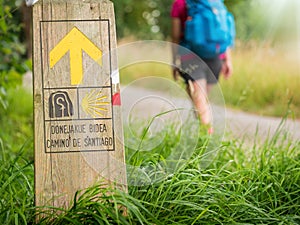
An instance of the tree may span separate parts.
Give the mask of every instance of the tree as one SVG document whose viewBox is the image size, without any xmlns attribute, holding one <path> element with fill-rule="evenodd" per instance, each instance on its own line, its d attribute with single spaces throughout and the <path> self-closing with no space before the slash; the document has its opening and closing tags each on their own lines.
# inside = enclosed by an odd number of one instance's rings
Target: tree
<svg viewBox="0 0 300 225">
<path fill-rule="evenodd" d="M 0 61 L 0 107 L 6 107 L 6 97 L 7 89 L 14 87 L 21 82 L 21 74 L 25 72 L 28 68 L 26 62 L 27 59 L 26 54 L 26 50 L 25 46 L 22 42 L 22 36 L 21 13 L 19 9 L 19 5 L 15 5 L 16 1 L 4 0 L 0 0 Z"/>
<path fill-rule="evenodd" d="M 111 0 L 114 2 L 116 18 L 117 29 L 118 37 L 121 38 L 128 36 L 133 35 L 138 38 L 143 39 L 164 39 L 169 35 L 170 31 L 170 9 L 172 0 L 143 0 L 145 1 L 137 0 Z"/>
<path fill-rule="evenodd" d="M 26 49 L 21 39 L 22 34 L 21 15 L 18 5 L 15 5 L 15 1 L 5 0 L 0 0 L 1 7 L 0 8 L 0 71 L 8 71 L 12 69 L 16 70 L 18 72 L 25 72 L 23 63 L 25 57 Z"/>
</svg>

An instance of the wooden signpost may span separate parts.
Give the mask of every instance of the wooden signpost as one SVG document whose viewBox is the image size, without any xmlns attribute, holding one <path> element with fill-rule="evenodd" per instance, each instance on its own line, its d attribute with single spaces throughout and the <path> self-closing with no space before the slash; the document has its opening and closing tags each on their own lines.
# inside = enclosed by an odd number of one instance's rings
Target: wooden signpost
<svg viewBox="0 0 300 225">
<path fill-rule="evenodd" d="M 33 52 L 35 141 L 35 184 L 36 206 L 53 206 L 66 207 L 73 198 L 75 192 L 84 189 L 101 181 L 111 184 L 117 184 L 122 188 L 126 187 L 126 172 L 124 158 L 123 133 L 121 120 L 119 79 L 116 55 L 116 36 L 113 4 L 107 0 L 40 0 L 33 7 Z"/>
</svg>

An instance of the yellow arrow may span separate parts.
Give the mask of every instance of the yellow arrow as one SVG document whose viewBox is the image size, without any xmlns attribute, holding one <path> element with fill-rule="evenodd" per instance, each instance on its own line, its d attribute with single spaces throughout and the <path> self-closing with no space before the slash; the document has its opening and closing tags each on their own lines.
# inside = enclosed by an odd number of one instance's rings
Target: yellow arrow
<svg viewBox="0 0 300 225">
<path fill-rule="evenodd" d="M 75 27 L 53 48 L 50 52 L 50 68 L 53 68 L 56 63 L 70 50 L 70 65 L 71 85 L 79 85 L 82 81 L 83 74 L 82 55 L 82 51 L 84 51 L 94 60 L 101 66 L 102 64 L 102 51 L 93 43 L 76 27 Z"/>
</svg>

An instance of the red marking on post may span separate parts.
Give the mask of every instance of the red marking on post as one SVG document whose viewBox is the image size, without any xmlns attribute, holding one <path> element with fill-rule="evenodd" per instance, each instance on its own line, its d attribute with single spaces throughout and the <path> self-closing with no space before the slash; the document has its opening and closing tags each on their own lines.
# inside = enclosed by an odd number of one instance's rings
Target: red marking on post
<svg viewBox="0 0 300 225">
<path fill-rule="evenodd" d="M 121 105 L 121 100 L 120 93 L 115 93 L 113 96 L 112 101 L 112 105 Z"/>
</svg>

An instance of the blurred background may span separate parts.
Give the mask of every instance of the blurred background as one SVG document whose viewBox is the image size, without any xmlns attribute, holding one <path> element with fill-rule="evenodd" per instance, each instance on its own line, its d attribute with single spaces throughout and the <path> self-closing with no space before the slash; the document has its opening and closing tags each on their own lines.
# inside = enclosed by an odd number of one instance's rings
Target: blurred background
<svg viewBox="0 0 300 225">
<path fill-rule="evenodd" d="M 241 110 L 263 115 L 281 117 L 287 114 L 294 119 L 300 118 L 300 97 L 298 90 L 300 86 L 299 62 L 300 38 L 300 0 L 225 0 L 225 4 L 235 17 L 236 27 L 236 43 L 233 53 L 234 75 L 226 81 L 221 78 L 220 83 L 225 100 L 227 106 Z M 24 1 L 20 0 L 0 0 L 0 113 L 8 107 L 8 94 L 9 90 L 21 84 L 25 73 L 32 70 L 31 53 L 32 49 L 31 42 L 31 8 L 25 6 Z M 173 0 L 113 0 L 115 11 L 118 45 L 139 40 L 153 40 L 170 41 L 170 11 Z M 121 83 L 128 83 L 137 78 L 146 75 L 163 76 L 172 79 L 169 65 L 153 64 L 146 63 L 124 68 L 121 72 Z"/>
</svg>

